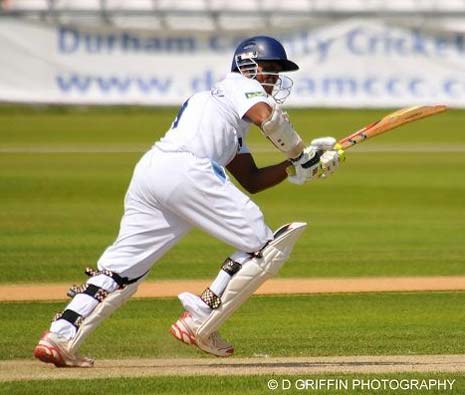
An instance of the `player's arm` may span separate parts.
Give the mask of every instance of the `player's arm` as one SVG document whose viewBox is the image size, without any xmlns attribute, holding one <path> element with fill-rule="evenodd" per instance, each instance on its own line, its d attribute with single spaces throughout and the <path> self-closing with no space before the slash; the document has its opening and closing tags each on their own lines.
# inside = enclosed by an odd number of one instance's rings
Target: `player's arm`
<svg viewBox="0 0 465 395">
<path fill-rule="evenodd" d="M 273 109 L 268 103 L 264 102 L 259 102 L 254 105 L 246 112 L 244 117 L 250 122 L 254 124 L 259 127 L 260 127 L 263 122 L 271 116 Z"/>
<path fill-rule="evenodd" d="M 255 161 L 250 153 L 242 153 L 236 155 L 234 159 L 227 165 L 227 169 L 246 190 L 250 193 L 257 193 L 278 184 L 287 178 L 286 168 L 292 163 L 290 161 L 286 160 L 278 164 L 261 168 L 257 168 Z"/>
<path fill-rule="evenodd" d="M 302 184 L 318 176 L 326 176 L 330 174 L 337 168 L 339 159 L 337 152 L 331 150 L 323 149 L 312 144 L 306 148 L 299 135 L 292 126 L 286 113 L 282 111 L 281 107 L 277 104 L 272 106 L 265 102 L 258 102 L 249 109 L 245 114 L 245 118 L 259 127 L 264 135 L 272 142 L 277 149 L 284 153 L 295 168 L 295 175 L 289 177 L 289 181 L 298 184 Z M 286 178 L 285 174 L 282 179 Z M 284 162 L 278 165 L 283 165 Z"/>
<path fill-rule="evenodd" d="M 242 153 L 237 155 L 227 166 L 228 170 L 245 189 L 250 193 L 257 193 L 278 184 L 287 178 L 286 169 L 291 163 L 288 159 L 278 164 L 261 168 L 258 168 L 251 154 L 247 153 Z M 261 123 L 272 115 L 272 107 L 265 102 L 258 102 L 247 111 L 244 117 L 250 122 L 260 127 Z"/>
</svg>

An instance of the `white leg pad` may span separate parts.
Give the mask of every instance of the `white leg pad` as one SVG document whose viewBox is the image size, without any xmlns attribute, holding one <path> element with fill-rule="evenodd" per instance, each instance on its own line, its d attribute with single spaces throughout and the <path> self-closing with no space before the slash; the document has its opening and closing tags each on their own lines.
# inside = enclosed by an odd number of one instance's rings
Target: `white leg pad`
<svg viewBox="0 0 465 395">
<path fill-rule="evenodd" d="M 274 238 L 261 252 L 261 256 L 252 258 L 243 264 L 243 266 L 232 278 L 224 292 L 221 298 L 222 300 L 221 306 L 213 311 L 198 329 L 196 335 L 201 338 L 205 338 L 218 329 L 233 313 L 242 304 L 268 279 L 276 275 L 284 263 L 288 258 L 297 240 L 306 228 L 307 223 L 295 222 L 283 226 L 274 233 Z"/>
<path fill-rule="evenodd" d="M 100 303 L 97 306 L 88 317 L 86 317 L 80 326 L 74 338 L 70 342 L 68 348 L 71 353 L 76 353 L 82 343 L 98 326 L 104 319 L 108 317 L 118 308 L 124 303 L 136 292 L 141 280 L 140 280 L 135 283 L 127 285 L 125 288 L 117 290 L 111 293 Z"/>
</svg>

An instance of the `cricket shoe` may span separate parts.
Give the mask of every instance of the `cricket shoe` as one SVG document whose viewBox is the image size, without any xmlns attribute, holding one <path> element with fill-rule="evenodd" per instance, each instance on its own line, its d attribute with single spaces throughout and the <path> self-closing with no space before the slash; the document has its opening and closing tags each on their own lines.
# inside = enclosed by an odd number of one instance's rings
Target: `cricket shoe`
<svg viewBox="0 0 465 395">
<path fill-rule="evenodd" d="M 171 326 L 170 333 L 177 339 L 187 344 L 196 346 L 203 351 L 210 354 L 220 357 L 228 357 L 232 355 L 234 351 L 233 346 L 222 339 L 217 331 L 214 332 L 206 338 L 200 338 L 195 335 L 196 331 L 200 325 L 196 323 L 189 312 L 184 312 L 180 317 L 176 323 Z"/>
<path fill-rule="evenodd" d="M 45 363 L 52 363 L 57 367 L 79 367 L 86 368 L 93 367 L 94 364 L 94 360 L 74 354 L 68 351 L 67 344 L 68 346 L 68 341 L 64 338 L 53 332 L 45 332 L 41 338 L 33 353 L 34 357 Z"/>
</svg>

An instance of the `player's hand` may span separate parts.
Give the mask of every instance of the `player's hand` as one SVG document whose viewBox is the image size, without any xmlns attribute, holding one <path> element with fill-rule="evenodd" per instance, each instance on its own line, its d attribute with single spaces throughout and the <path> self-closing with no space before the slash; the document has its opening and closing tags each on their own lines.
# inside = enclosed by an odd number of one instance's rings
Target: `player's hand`
<svg viewBox="0 0 465 395">
<path fill-rule="evenodd" d="M 299 157 L 295 159 L 291 160 L 294 170 L 291 175 L 288 176 L 288 180 L 292 183 L 301 185 L 309 181 L 318 176 L 320 167 L 320 155 L 318 151 L 314 146 L 310 145 L 304 149 Z"/>
<path fill-rule="evenodd" d="M 321 156 L 320 163 L 319 178 L 325 178 L 332 174 L 338 167 L 340 162 L 345 161 L 345 154 L 340 145 L 336 141 L 334 137 L 327 136 L 314 139 L 311 141 L 311 145 L 317 149 Z"/>
<path fill-rule="evenodd" d="M 318 177 L 322 178 L 326 178 L 334 172 L 338 168 L 340 161 L 340 155 L 339 151 L 335 150 L 328 150 L 321 155 L 320 160 L 320 165 Z"/>
<path fill-rule="evenodd" d="M 325 151 L 317 149 L 315 145 L 311 144 L 309 147 L 305 148 L 301 155 L 296 159 L 292 161 L 294 165 L 289 169 L 292 169 L 288 176 L 288 180 L 292 183 L 301 185 L 315 178 L 326 178 L 336 170 L 341 162 L 345 160 L 345 153 L 340 146 L 329 139 L 336 141 L 332 138 L 322 138 L 327 140 L 325 141 L 320 141 L 323 139 L 316 139 L 319 146 L 331 147 L 331 149 Z"/>
</svg>

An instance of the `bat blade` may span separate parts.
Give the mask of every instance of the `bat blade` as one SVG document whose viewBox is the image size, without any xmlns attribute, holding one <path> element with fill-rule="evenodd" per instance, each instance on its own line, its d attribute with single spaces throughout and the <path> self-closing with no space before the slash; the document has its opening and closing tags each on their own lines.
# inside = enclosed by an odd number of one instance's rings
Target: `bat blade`
<svg viewBox="0 0 465 395">
<path fill-rule="evenodd" d="M 379 120 L 372 123 L 344 138 L 338 141 L 338 144 L 345 150 L 365 140 L 411 122 L 431 116 L 442 112 L 446 110 L 448 106 L 442 105 L 434 105 L 432 106 L 418 106 L 403 108 L 387 115 Z"/>
</svg>

